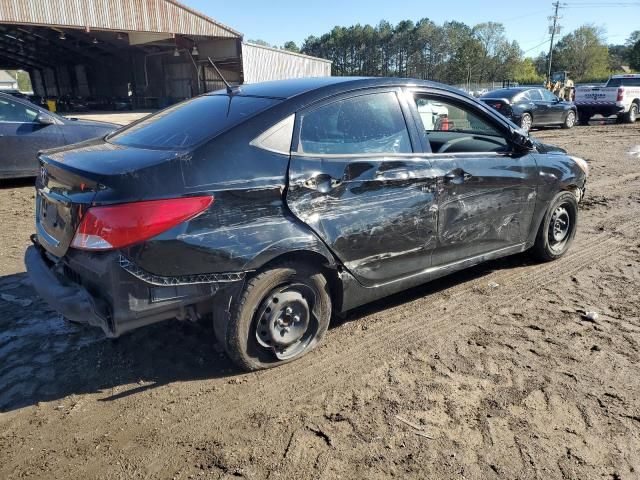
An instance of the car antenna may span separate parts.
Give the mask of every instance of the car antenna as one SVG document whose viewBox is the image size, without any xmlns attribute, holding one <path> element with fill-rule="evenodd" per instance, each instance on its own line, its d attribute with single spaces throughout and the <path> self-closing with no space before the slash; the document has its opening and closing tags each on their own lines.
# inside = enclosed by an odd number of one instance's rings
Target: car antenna
<svg viewBox="0 0 640 480">
<path fill-rule="evenodd" d="M 225 85 L 227 93 L 230 95 L 232 95 L 239 92 L 240 88 L 239 86 L 232 87 L 223 76 L 213 60 L 212 61 L 211 57 L 207 57 L 210 63 L 216 71 L 218 75 L 221 79 Z"/>
</svg>

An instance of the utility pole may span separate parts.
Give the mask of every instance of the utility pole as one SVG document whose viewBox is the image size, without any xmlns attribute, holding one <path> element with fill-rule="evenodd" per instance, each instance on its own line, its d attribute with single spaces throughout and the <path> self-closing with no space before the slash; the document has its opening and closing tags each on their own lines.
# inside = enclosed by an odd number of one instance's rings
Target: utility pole
<svg viewBox="0 0 640 480">
<path fill-rule="evenodd" d="M 553 48 L 554 44 L 555 34 L 560 32 L 560 27 L 557 22 L 560 18 L 558 14 L 560 6 L 560 1 L 558 0 L 552 5 L 555 7 L 554 15 L 548 19 L 553 21 L 553 25 L 549 27 L 551 35 L 551 40 L 548 58 L 548 69 L 547 82 L 551 81 L 552 60 L 553 54 Z"/>
</svg>

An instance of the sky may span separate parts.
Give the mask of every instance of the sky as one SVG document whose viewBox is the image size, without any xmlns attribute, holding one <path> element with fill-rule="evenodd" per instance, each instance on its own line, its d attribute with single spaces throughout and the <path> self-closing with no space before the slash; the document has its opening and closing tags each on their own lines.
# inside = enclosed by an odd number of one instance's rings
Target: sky
<svg viewBox="0 0 640 480">
<path fill-rule="evenodd" d="M 182 0 L 187 5 L 243 33 L 245 40 L 260 39 L 279 47 L 289 40 L 293 40 L 300 46 L 306 37 L 312 35 L 319 36 L 330 31 L 335 25 L 348 26 L 358 23 L 376 25 L 382 18 L 394 24 L 402 20 L 409 19 L 415 21 L 426 17 L 439 24 L 452 20 L 460 21 L 472 26 L 489 20 L 505 24 L 507 37 L 512 40 L 517 40 L 527 56 L 536 56 L 541 50 L 548 50 L 548 17 L 553 14 L 552 1 L 482 0 L 405 0 L 399 1 L 381 0 L 245 0 L 240 1 Z M 562 29 L 561 36 L 587 23 L 605 28 L 607 43 L 622 44 L 632 31 L 640 29 L 640 0 L 567 0 L 560 12 Z"/>
</svg>

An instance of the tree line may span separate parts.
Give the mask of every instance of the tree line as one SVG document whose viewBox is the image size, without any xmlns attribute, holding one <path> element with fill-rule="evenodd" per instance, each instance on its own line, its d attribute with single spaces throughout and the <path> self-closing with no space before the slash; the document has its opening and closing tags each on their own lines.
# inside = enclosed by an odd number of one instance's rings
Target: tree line
<svg viewBox="0 0 640 480">
<path fill-rule="evenodd" d="M 503 23 L 487 22 L 471 26 L 454 20 L 440 25 L 425 18 L 416 22 L 404 20 L 395 25 L 383 20 L 376 26 L 357 24 L 349 27 L 337 26 L 323 36 L 308 36 L 300 47 L 293 42 L 285 42 L 284 49 L 331 60 L 333 76 L 395 76 L 428 79 L 450 84 L 482 83 L 507 79 L 523 83 L 542 83 L 546 77 L 548 52 L 541 51 L 549 46 L 538 45 L 540 53 L 537 57 L 529 57 L 516 41 L 507 39 Z M 602 80 L 626 66 L 640 71 L 640 31 L 634 32 L 624 45 L 606 45 L 602 29 L 592 25 L 585 25 L 561 38 L 556 44 L 553 54 L 553 70 L 567 70 L 575 81 Z"/>
</svg>

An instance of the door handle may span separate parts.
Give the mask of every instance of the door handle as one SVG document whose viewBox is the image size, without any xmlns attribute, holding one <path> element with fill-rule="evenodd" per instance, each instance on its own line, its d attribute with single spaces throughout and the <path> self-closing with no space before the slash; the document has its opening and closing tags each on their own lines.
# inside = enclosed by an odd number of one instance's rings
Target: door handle
<svg viewBox="0 0 640 480">
<path fill-rule="evenodd" d="M 470 180 L 473 176 L 469 173 L 461 169 L 457 169 L 447 172 L 444 176 L 444 182 L 448 184 L 448 183 L 455 184 L 461 184 L 465 182 Z"/>
<path fill-rule="evenodd" d="M 411 174 L 409 170 L 405 168 L 393 168 L 386 170 L 377 170 L 375 176 L 375 180 L 403 180 L 411 178 Z"/>
<path fill-rule="evenodd" d="M 316 190 L 321 193 L 326 193 L 338 186 L 343 182 L 338 179 L 333 178 L 328 174 L 322 173 L 313 176 L 303 181 L 302 183 L 305 187 L 309 189 Z"/>
</svg>

